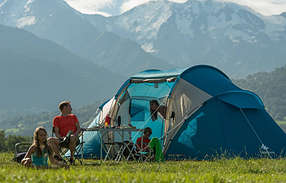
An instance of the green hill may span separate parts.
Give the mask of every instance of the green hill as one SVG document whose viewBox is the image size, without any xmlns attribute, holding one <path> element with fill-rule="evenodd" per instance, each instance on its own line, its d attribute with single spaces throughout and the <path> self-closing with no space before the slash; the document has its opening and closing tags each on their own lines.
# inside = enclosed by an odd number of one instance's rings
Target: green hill
<svg viewBox="0 0 286 183">
<path fill-rule="evenodd" d="M 253 92 L 257 94 L 262 100 L 268 113 L 271 115 L 284 131 L 286 131 L 286 74 L 286 66 L 281 68 L 276 68 L 275 71 L 269 72 L 259 72 L 255 74 L 247 76 L 247 79 L 233 80 L 235 84 L 242 88 Z"/>
<path fill-rule="evenodd" d="M 286 67 L 281 67 L 283 68 L 276 68 L 275 71 L 267 73 L 268 72 L 261 72 L 251 75 L 249 75 L 246 79 L 234 80 L 232 81 L 240 87 L 244 89 L 249 90 L 255 93 L 259 96 L 261 97 L 267 110 L 272 116 L 275 120 L 284 120 L 286 116 L 286 81 Z"/>
<path fill-rule="evenodd" d="M 24 30 L 4 26 L 0 25 L 0 108 L 0 121 L 21 114 L 33 114 L 45 111 L 49 112 L 55 109 L 59 102 L 63 100 L 67 100 L 71 101 L 74 107 L 77 108 L 86 104 L 90 104 L 95 101 L 110 98 L 114 93 L 126 79 L 126 78 L 118 74 L 115 74 L 87 60 L 82 59 L 57 44 L 47 40 L 39 38 Z"/>
</svg>

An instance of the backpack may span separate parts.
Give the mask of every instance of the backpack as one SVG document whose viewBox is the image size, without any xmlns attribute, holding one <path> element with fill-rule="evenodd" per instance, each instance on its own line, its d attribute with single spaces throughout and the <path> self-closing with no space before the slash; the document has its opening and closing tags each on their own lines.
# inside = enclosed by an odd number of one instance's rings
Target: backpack
<svg viewBox="0 0 286 183">
<path fill-rule="evenodd" d="M 14 156 L 12 160 L 17 162 L 20 163 L 21 163 L 22 159 L 25 157 L 26 153 L 27 152 L 21 152 L 23 153 L 19 153 Z"/>
</svg>

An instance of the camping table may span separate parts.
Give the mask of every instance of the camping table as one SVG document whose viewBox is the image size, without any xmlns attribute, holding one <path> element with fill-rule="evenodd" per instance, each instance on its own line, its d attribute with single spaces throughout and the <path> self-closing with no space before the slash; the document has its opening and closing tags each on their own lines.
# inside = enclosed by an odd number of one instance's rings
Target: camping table
<svg viewBox="0 0 286 183">
<path fill-rule="evenodd" d="M 124 143 L 124 132 L 137 132 L 141 132 L 141 137 L 143 136 L 143 133 L 144 129 L 128 128 L 120 128 L 122 129 L 114 128 L 82 128 L 82 131 L 96 131 L 100 132 L 101 136 L 101 140 L 100 157 L 100 163 L 102 163 L 102 151 L 104 143 L 103 142 L 103 136 L 109 132 L 116 132 L 120 134 L 121 134 L 122 138 L 122 142 Z M 119 155 L 116 155 L 121 157 L 123 152 L 122 151 Z M 131 133 L 130 134 L 130 141 L 131 139 Z M 142 139 L 144 138 L 142 138 L 140 138 Z"/>
</svg>

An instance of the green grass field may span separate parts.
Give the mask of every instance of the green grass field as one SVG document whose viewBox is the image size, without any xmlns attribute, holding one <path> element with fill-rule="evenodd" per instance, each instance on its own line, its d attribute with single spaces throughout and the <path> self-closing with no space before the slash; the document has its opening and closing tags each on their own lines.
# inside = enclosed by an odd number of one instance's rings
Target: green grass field
<svg viewBox="0 0 286 183">
<path fill-rule="evenodd" d="M 163 163 L 146 162 L 142 163 L 132 162 L 120 162 L 117 164 L 110 162 L 112 161 L 99 165 L 99 160 L 84 160 L 83 165 L 78 164 L 71 166 L 69 170 L 61 169 L 28 169 L 18 163 L 11 161 L 13 154 L 11 153 L 1 153 L 0 156 L 0 182 L 84 182 L 125 182 L 129 182 L 133 183 L 142 182 L 175 182 L 173 183 L 182 182 L 238 182 L 286 182 L 286 159 L 254 159 L 246 160 L 238 158 L 234 159 L 222 159 L 215 161 L 167 161 Z"/>
<path fill-rule="evenodd" d="M 282 120 L 284 121 L 277 121 L 275 122 L 279 125 L 284 124 L 286 124 L 286 121 Z"/>
<path fill-rule="evenodd" d="M 12 128 L 10 129 L 5 130 L 5 133 L 10 133 L 15 134 L 19 133 L 20 129 Z"/>
</svg>

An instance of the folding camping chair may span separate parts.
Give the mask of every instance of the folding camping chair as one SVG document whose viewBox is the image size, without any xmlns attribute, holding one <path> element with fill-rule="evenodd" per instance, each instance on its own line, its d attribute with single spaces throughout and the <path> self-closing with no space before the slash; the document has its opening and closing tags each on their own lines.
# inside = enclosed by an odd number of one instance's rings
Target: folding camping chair
<svg viewBox="0 0 286 183">
<path fill-rule="evenodd" d="M 75 149 L 75 151 L 74 155 L 75 161 L 79 161 L 80 163 L 81 165 L 83 160 L 80 156 L 80 153 L 82 156 L 83 150 L 83 145 L 84 141 L 82 141 L 78 143 Z M 61 143 L 57 146 L 61 156 L 66 161 L 68 160 L 68 156 L 67 158 L 66 154 L 69 150 L 69 147 L 66 146 L 66 143 Z M 54 130 L 54 127 L 52 127 L 52 136 L 53 138 L 55 134 Z M 69 132 L 66 139 L 68 139 L 68 138 L 70 134 Z M 80 135 L 79 133 L 79 137 L 81 135 L 83 135 L 82 131 Z"/>
<path fill-rule="evenodd" d="M 124 159 L 129 160 L 131 156 L 131 153 L 133 149 L 133 142 L 131 145 L 128 140 L 123 142 L 118 142 L 104 143 L 105 146 L 109 146 L 109 148 L 107 148 L 103 147 L 104 150 L 106 154 L 104 161 L 104 162 L 108 159 L 113 160 L 118 163 L 122 158 L 126 158 Z M 115 156 L 112 156 L 112 149 L 114 149 L 114 153 L 113 155 Z"/>
<path fill-rule="evenodd" d="M 151 161 L 153 159 L 154 155 L 154 151 L 153 149 L 149 149 L 151 150 L 149 151 L 144 150 L 139 147 L 138 148 L 135 146 L 138 146 L 132 143 L 133 145 L 133 146 L 130 150 L 131 153 L 129 155 L 127 159 L 128 160 L 135 160 L 139 162 Z"/>
<path fill-rule="evenodd" d="M 128 160 L 136 159 L 134 157 L 135 152 L 135 148 L 134 148 L 135 146 L 132 141 L 125 141 L 123 142 L 115 142 L 119 147 L 118 153 L 115 159 L 115 161 L 119 162 L 122 158 Z"/>
<path fill-rule="evenodd" d="M 114 142 L 110 142 L 110 143 L 107 142 L 106 144 L 105 142 L 103 148 L 106 154 L 106 155 L 103 162 L 104 162 L 108 159 L 112 160 L 113 159 L 112 152 L 113 152 L 112 149 L 114 149 L 114 151 L 118 154 L 119 151 Z"/>
<path fill-rule="evenodd" d="M 154 158 L 154 150 L 152 149 L 149 151 L 136 151 L 136 154 L 133 156 L 137 157 L 135 159 L 139 161 L 137 162 L 148 162 L 153 160 Z"/>
<path fill-rule="evenodd" d="M 161 147 L 161 143 L 160 143 L 158 138 L 157 137 L 153 137 L 149 143 L 149 148 L 152 150 L 148 152 L 144 151 L 141 151 L 137 152 L 138 160 L 138 162 L 154 161 L 157 162 L 164 162 L 164 158 Z"/>
<path fill-rule="evenodd" d="M 33 144 L 30 142 L 19 142 L 21 143 L 16 143 L 15 146 L 15 151 L 13 159 L 13 161 L 15 161 L 19 163 L 21 163 L 21 161 L 25 156 L 27 152 L 28 147 L 29 147 Z"/>
</svg>

